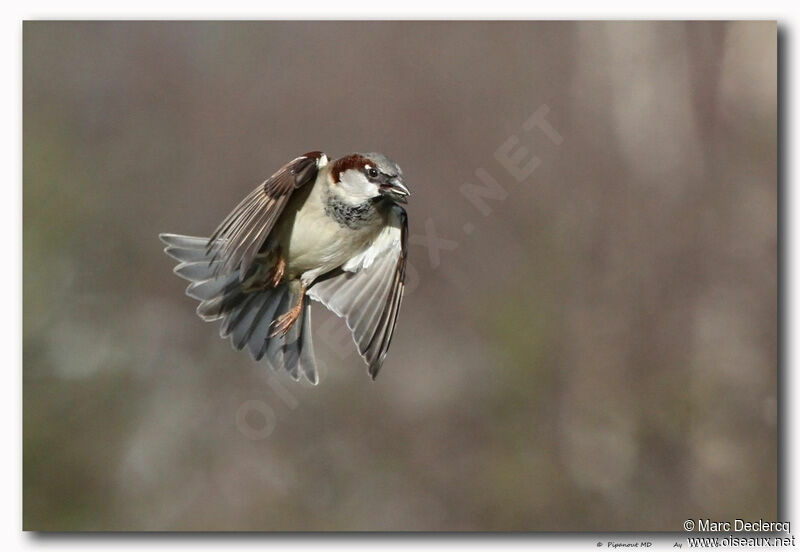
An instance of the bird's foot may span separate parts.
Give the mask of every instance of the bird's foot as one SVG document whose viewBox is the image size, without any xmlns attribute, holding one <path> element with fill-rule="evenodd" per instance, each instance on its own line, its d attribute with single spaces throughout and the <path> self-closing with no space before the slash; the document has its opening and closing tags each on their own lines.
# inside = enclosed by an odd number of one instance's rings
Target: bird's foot
<svg viewBox="0 0 800 552">
<path fill-rule="evenodd" d="M 281 254 L 279 249 L 277 253 L 277 258 L 275 262 L 268 275 L 268 282 L 273 288 L 278 286 L 283 278 L 285 274 L 286 264 L 285 260 Z"/>
<path fill-rule="evenodd" d="M 284 336 L 298 320 L 302 312 L 303 303 L 305 291 L 305 287 L 302 288 L 298 302 L 288 311 L 273 321 L 271 326 L 272 330 L 269 337 L 274 337 L 279 335 Z"/>
</svg>

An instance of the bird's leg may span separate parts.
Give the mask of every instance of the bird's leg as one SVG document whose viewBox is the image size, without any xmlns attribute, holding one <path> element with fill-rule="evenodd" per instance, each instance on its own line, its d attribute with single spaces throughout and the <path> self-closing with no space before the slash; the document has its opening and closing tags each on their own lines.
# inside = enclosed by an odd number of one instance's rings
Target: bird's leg
<svg viewBox="0 0 800 552">
<path fill-rule="evenodd" d="M 272 324 L 272 332 L 270 333 L 270 337 L 274 337 L 278 335 L 284 336 L 291 328 L 301 315 L 307 284 L 302 283 L 300 291 L 299 298 L 296 304 L 288 311 L 275 320 Z"/>
<path fill-rule="evenodd" d="M 284 276 L 286 267 L 286 262 L 283 256 L 282 256 L 280 248 L 276 248 L 276 259 L 268 275 L 268 282 L 273 288 L 279 285 Z"/>
</svg>

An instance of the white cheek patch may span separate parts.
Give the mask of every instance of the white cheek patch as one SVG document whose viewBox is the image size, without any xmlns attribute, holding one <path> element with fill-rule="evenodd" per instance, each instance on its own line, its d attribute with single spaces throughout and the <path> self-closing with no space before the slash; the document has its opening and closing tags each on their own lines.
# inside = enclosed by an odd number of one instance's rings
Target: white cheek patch
<svg viewBox="0 0 800 552">
<path fill-rule="evenodd" d="M 339 185 L 343 196 L 355 203 L 359 203 L 379 195 L 379 189 L 377 185 L 367 179 L 360 170 L 350 169 L 341 173 Z"/>
</svg>

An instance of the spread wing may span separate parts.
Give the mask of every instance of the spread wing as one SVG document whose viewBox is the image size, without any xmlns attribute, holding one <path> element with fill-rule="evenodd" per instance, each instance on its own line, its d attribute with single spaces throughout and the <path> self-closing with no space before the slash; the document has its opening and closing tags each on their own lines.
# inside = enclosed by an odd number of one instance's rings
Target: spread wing
<svg viewBox="0 0 800 552">
<path fill-rule="evenodd" d="M 387 225 L 365 251 L 349 261 L 339 270 L 333 272 L 319 280 L 307 291 L 310 297 L 320 302 L 337 315 L 344 318 L 362 357 L 368 365 L 370 375 L 375 378 L 383 362 L 389 347 L 403 295 L 407 250 L 407 218 L 405 210 L 397 205 L 392 205 Z"/>
<path fill-rule="evenodd" d="M 207 252 L 211 263 L 216 263 L 215 274 L 228 274 L 240 268 L 240 278 L 244 280 L 253 261 L 278 219 L 294 190 L 315 181 L 320 168 L 327 164 L 327 158 L 323 153 L 314 151 L 296 158 L 284 166 L 242 200 L 218 226 L 207 243 Z"/>
</svg>

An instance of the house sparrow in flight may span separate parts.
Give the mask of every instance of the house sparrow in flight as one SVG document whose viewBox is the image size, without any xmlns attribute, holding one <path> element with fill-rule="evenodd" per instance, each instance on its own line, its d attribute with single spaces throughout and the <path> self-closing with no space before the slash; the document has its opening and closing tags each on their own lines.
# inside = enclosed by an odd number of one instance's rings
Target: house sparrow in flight
<svg viewBox="0 0 800 552">
<path fill-rule="evenodd" d="M 373 380 L 380 369 L 390 344 L 403 294 L 407 249 L 407 215 L 402 206 L 410 194 L 397 164 L 381 153 L 352 154 L 330 162 L 324 153 L 315 151 L 292 160 L 249 194 L 226 217 L 209 238 L 160 233 L 167 254 L 180 262 L 173 272 L 191 282 L 185 293 L 200 302 L 196 312 L 205 321 L 221 320 L 220 337 L 229 337 L 237 351 L 247 347 L 255 361 L 265 356 L 275 370 L 285 368 L 296 381 L 302 373 L 312 384 L 318 381 L 312 344 L 309 297 L 319 302 L 344 319 Z"/>
</svg>

